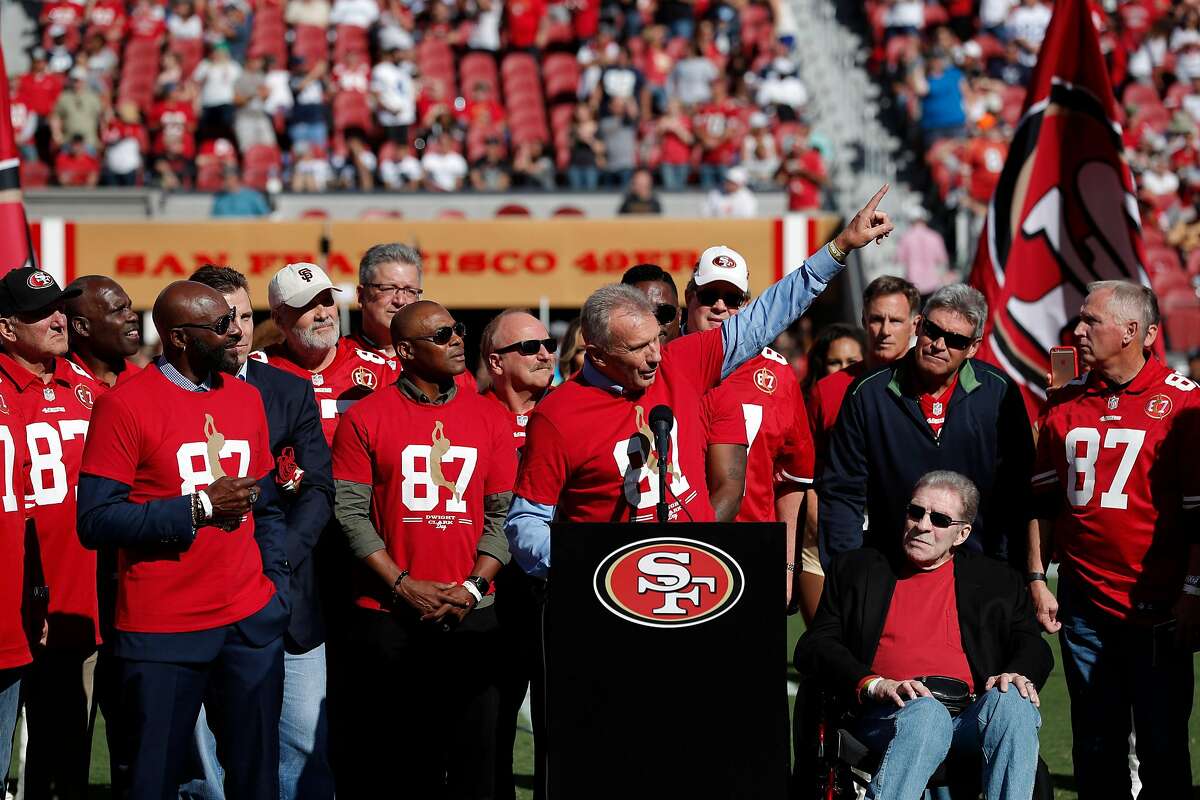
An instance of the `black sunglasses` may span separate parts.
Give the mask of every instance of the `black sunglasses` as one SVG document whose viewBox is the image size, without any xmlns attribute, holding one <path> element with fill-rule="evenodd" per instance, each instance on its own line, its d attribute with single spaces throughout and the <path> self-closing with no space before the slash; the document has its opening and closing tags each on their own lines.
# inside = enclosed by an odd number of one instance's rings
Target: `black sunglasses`
<svg viewBox="0 0 1200 800">
<path fill-rule="evenodd" d="M 943 339 L 947 348 L 955 350 L 966 350 L 974 340 L 973 336 L 946 331 L 927 319 L 923 319 L 921 323 L 923 334 L 932 341 Z"/>
<path fill-rule="evenodd" d="M 519 341 L 503 347 L 497 348 L 494 352 L 498 354 L 503 354 L 511 352 L 519 352 L 525 356 L 534 356 L 538 354 L 543 346 L 551 355 L 555 352 L 557 345 L 556 340 L 553 337 L 544 339 L 535 339 Z"/>
<path fill-rule="evenodd" d="M 722 300 L 728 309 L 740 308 L 745 300 L 745 293 L 738 291 L 722 292 L 714 288 L 698 288 L 696 293 L 699 303 L 704 306 L 714 306 L 718 300 Z"/>
<path fill-rule="evenodd" d="M 455 335 L 461 338 L 465 337 L 466 333 L 466 327 L 464 323 L 460 322 L 456 322 L 453 326 L 443 326 L 436 329 L 432 335 L 407 337 L 413 340 L 426 340 L 440 346 L 448 344 Z"/>
<path fill-rule="evenodd" d="M 956 520 L 944 513 L 925 509 L 924 507 L 914 503 L 910 503 L 906 509 L 906 515 L 909 520 L 913 522 L 920 522 L 928 512 L 931 523 L 938 528 L 946 528 L 953 524 L 969 524 L 969 521 L 963 520 Z"/>
<path fill-rule="evenodd" d="M 228 313 L 224 315 L 213 323 L 203 324 L 196 323 L 190 324 L 181 324 L 173 327 L 178 328 L 195 328 L 208 330 L 218 335 L 222 336 L 226 334 L 236 317 L 236 309 L 230 309 Z"/>
<path fill-rule="evenodd" d="M 679 309 L 676 305 L 662 303 L 656 305 L 654 314 L 657 321 L 660 325 L 667 325 L 673 322 L 678 317 Z"/>
</svg>

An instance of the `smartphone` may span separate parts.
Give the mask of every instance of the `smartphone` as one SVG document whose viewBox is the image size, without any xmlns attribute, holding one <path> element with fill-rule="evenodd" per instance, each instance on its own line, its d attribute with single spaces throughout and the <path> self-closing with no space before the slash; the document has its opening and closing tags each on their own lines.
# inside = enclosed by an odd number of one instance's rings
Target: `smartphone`
<svg viewBox="0 0 1200 800">
<path fill-rule="evenodd" d="M 1072 346 L 1053 346 L 1050 351 L 1051 386 L 1055 388 L 1061 387 L 1078 377 L 1078 358 L 1077 349 Z"/>
</svg>

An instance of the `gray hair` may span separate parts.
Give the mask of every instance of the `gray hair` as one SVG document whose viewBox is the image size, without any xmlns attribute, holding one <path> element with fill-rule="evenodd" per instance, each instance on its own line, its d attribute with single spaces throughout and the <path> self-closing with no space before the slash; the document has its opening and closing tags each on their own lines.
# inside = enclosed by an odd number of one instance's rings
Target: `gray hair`
<svg viewBox="0 0 1200 800">
<path fill-rule="evenodd" d="M 1159 324 L 1160 316 L 1156 294 L 1149 287 L 1121 280 L 1107 280 L 1089 283 L 1087 287 L 1089 295 L 1098 291 L 1108 290 L 1112 292 L 1108 305 L 1111 312 L 1118 317 L 1118 322 L 1137 321 L 1141 328 L 1140 333 L 1144 336 L 1150 326 Z"/>
<path fill-rule="evenodd" d="M 982 337 L 988 314 L 987 301 L 979 290 L 962 283 L 945 286 L 935 291 L 925 304 L 922 314 L 926 319 L 932 310 L 945 309 L 960 315 L 973 325 L 972 337 L 977 339 Z"/>
<path fill-rule="evenodd" d="M 422 275 L 422 260 L 420 251 L 411 246 L 396 242 L 377 244 L 371 247 L 364 253 L 359 265 L 359 284 L 366 284 L 374 281 L 376 270 L 382 265 L 392 263 L 410 264 L 416 268 L 419 281 Z"/>
<path fill-rule="evenodd" d="M 928 488 L 949 490 L 955 493 L 959 498 L 961 507 L 961 519 L 969 522 L 973 522 L 978 512 L 980 500 L 980 492 L 974 483 L 968 478 L 960 473 L 948 470 L 935 470 L 927 473 L 920 478 L 912 490 L 914 495 L 922 489 Z"/>
<path fill-rule="evenodd" d="M 614 315 L 622 313 L 635 313 L 653 316 L 655 312 L 654 306 L 646 295 L 632 286 L 621 284 L 609 284 L 593 292 L 584 303 L 581 312 L 581 325 L 584 341 L 605 350 L 612 345 L 611 322 Z"/>
</svg>

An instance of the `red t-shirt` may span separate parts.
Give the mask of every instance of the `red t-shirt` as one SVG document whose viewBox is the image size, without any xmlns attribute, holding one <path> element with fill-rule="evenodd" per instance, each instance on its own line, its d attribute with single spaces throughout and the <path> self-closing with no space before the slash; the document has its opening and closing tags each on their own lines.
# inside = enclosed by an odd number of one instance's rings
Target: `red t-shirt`
<svg viewBox="0 0 1200 800">
<path fill-rule="evenodd" d="M 155 153 L 160 154 L 166 153 L 172 143 L 176 145 L 172 150 L 188 158 L 195 156 L 194 132 L 197 117 L 194 109 L 190 103 L 179 101 L 163 101 L 156 105 L 151 114 L 152 125 L 158 131 L 155 140 Z"/>
<path fill-rule="evenodd" d="M 1064 570 L 1076 577 L 1095 606 L 1119 618 L 1165 619 L 1177 598 L 1187 568 L 1189 541 L 1194 537 L 1200 498 L 1200 475 L 1194 454 L 1200 439 L 1200 391 L 1195 383 L 1151 358 L 1127 387 L 1113 391 L 1094 373 L 1055 392 L 1040 420 L 1037 454 L 1032 482 L 1035 494 L 1052 493 L 1064 501 L 1053 520 L 1056 555 Z"/>
<path fill-rule="evenodd" d="M 395 382 L 403 370 L 402 364 L 394 355 L 390 355 L 383 349 L 367 338 L 359 329 L 346 337 L 354 346 L 360 350 L 377 355 L 384 360 L 385 383 L 390 384 Z M 478 387 L 472 374 L 468 370 L 454 377 L 455 384 L 462 390 L 478 393 Z"/>
<path fill-rule="evenodd" d="M 87 20 L 91 32 L 98 32 L 107 31 L 115 28 L 119 30 L 123 27 L 126 17 L 125 4 L 120 0 L 97 0 L 88 13 Z"/>
<path fill-rule="evenodd" d="M 970 142 L 967 149 L 966 162 L 970 169 L 969 194 L 978 203 L 988 203 L 994 192 L 1007 157 L 1008 147 L 1006 142 L 977 138 Z"/>
<path fill-rule="evenodd" d="M 819 209 L 821 205 L 821 185 L 797 173 L 788 175 L 787 183 L 789 211 L 798 211 Z M 818 150 L 810 148 L 797 157 L 790 157 L 786 162 L 818 176 L 825 176 L 826 172 L 823 160 Z"/>
<path fill-rule="evenodd" d="M 44 118 L 50 115 L 63 88 L 63 75 L 56 73 L 45 72 L 39 75 L 32 73 L 27 73 L 20 78 L 18 91 L 25 104 L 35 113 Z"/>
<path fill-rule="evenodd" d="M 78 26 L 82 19 L 83 7 L 67 0 L 60 0 L 44 4 L 40 16 L 40 20 L 44 26 L 60 25 L 64 28 L 69 29 Z"/>
<path fill-rule="evenodd" d="M 130 486 L 129 502 L 142 503 L 187 495 L 205 488 L 215 481 L 210 452 L 217 449 L 217 460 L 226 475 L 261 479 L 273 469 L 267 421 L 260 393 L 246 382 L 216 374 L 212 391 L 190 392 L 171 383 L 154 364 L 123 384 L 102 394 L 96 401 L 95 425 L 84 450 L 82 472 Z M 130 632 L 175 633 L 212 629 L 237 622 L 263 609 L 275 592 L 274 584 L 264 575 L 260 551 L 254 537 L 255 518 L 251 513 L 232 533 L 210 526 L 201 527 L 187 549 L 121 548 L 118 555 L 117 629 Z"/>
<path fill-rule="evenodd" d="M 847 391 L 854 380 L 866 373 L 866 363 L 861 361 L 844 369 L 822 378 L 814 384 L 809 398 L 808 417 L 818 466 L 822 463 L 827 454 L 830 439 Z"/>
<path fill-rule="evenodd" d="M 99 391 L 103 392 L 116 387 L 110 387 L 97 379 L 89 367 L 80 359 L 76 353 L 68 353 L 66 357 L 73 364 L 83 371 L 86 376 L 92 379 Z M 124 370 L 117 374 L 116 386 L 120 386 L 142 371 L 141 367 L 127 359 Z"/>
<path fill-rule="evenodd" d="M 507 5 L 507 23 L 506 27 L 509 39 L 509 47 L 517 49 L 526 49 L 536 45 L 537 35 L 542 18 L 546 11 L 546 4 L 544 0 L 517 0 Z"/>
<path fill-rule="evenodd" d="M 671 521 L 713 521 L 714 517 L 708 494 L 705 465 L 706 435 L 701 406 L 702 395 L 720 381 L 724 353 L 721 331 L 716 329 L 675 339 L 665 347 L 655 382 L 644 392 L 630 396 L 614 394 L 607 387 L 589 384 L 581 374 L 561 385 L 538 405 L 530 419 L 527 440 L 522 456 L 515 493 L 532 502 L 557 506 L 559 520 L 576 521 L 647 521 L 655 519 L 660 465 L 649 426 L 650 411 L 660 403 L 672 408 L 674 416 L 668 487 Z"/>
<path fill-rule="evenodd" d="M 661 159 L 662 163 L 678 165 L 690 163 L 692 149 L 692 145 L 687 143 L 673 132 L 667 132 L 662 136 L 661 149 Z M 682 127 L 690 133 L 693 129 L 692 119 L 685 117 L 681 117 Z"/>
<path fill-rule="evenodd" d="M 263 351 L 251 352 L 251 357 L 311 381 L 314 388 L 323 430 L 328 443 L 332 445 L 340 417 L 356 402 L 365 397 L 380 386 L 394 381 L 385 358 L 379 354 L 355 347 L 354 342 L 347 337 L 342 337 L 336 346 L 337 352 L 332 362 L 321 371 L 313 372 L 298 365 L 290 358 L 285 344 L 274 345 Z"/>
<path fill-rule="evenodd" d="M 493 408 L 493 412 L 497 415 L 512 432 L 513 442 L 517 450 L 521 451 L 526 441 L 526 430 L 529 420 L 529 415 L 513 413 L 493 392 L 487 391 L 481 395 L 488 400 Z"/>
<path fill-rule="evenodd" d="M 371 64 L 361 63 L 353 67 L 345 64 L 336 64 L 332 71 L 332 77 L 338 92 L 346 92 L 367 94 L 370 89 Z"/>
<path fill-rule="evenodd" d="M 940 432 L 945 423 L 946 416 L 957 382 L 957 374 L 956 372 L 949 386 L 944 389 L 938 397 L 925 393 L 921 393 L 918 398 L 918 402 L 927 423 L 936 438 L 940 437 Z"/>
<path fill-rule="evenodd" d="M 133 38 L 146 39 L 158 39 L 165 34 L 166 28 L 164 13 L 162 7 L 154 7 L 146 12 L 134 12 L 130 18 L 130 32 Z"/>
<path fill-rule="evenodd" d="M 333 478 L 372 486 L 371 519 L 390 556 L 401 569 L 408 569 L 415 579 L 459 583 L 472 573 L 484 522 L 484 496 L 512 490 L 517 460 L 510 433 L 490 407 L 490 401 L 470 392 L 459 391 L 445 405 L 414 403 L 397 386 L 389 386 L 348 410 L 333 443 Z M 377 580 L 359 580 L 355 603 L 364 608 L 381 609 L 390 592 Z"/>
<path fill-rule="evenodd" d="M 713 137 L 725 137 L 712 149 L 705 147 L 702 154 L 702 161 L 707 164 L 732 165 L 740 148 L 739 138 L 741 133 L 740 107 L 734 100 L 728 99 L 720 103 L 709 103 L 701 106 L 696 115 L 694 126 L 697 131 L 703 130 Z"/>
<path fill-rule="evenodd" d="M 736 522 L 777 522 L 775 507 L 776 485 L 797 484 L 806 489 L 812 485 L 814 461 L 812 438 L 797 379 L 783 356 L 767 347 L 762 353 L 744 364 L 705 396 L 704 405 L 726 409 L 725 419 L 732 417 L 744 426 L 744 434 L 749 445 L 744 495 Z M 716 441 L 726 438 L 719 430 L 711 430 L 710 435 Z"/>
<path fill-rule="evenodd" d="M 0 388 L 0 456 L 2 502 L 0 506 L 0 669 L 10 669 L 30 663 L 32 659 L 22 613 L 25 596 L 24 573 L 24 538 L 28 513 L 21 498 L 28 493 L 28 458 L 26 453 L 24 424 L 19 412 L 17 398 L 10 382 L 4 381 Z"/>
<path fill-rule="evenodd" d="M 873 673 L 892 680 L 906 680 L 921 676 L 936 675 L 957 678 L 972 686 L 974 682 L 962 643 L 956 600 L 953 559 L 933 570 L 917 572 L 897 580 L 871 669 Z"/>
<path fill-rule="evenodd" d="M 66 186 L 80 186 L 88 184 L 91 177 L 99 173 L 100 166 L 98 160 L 85 152 L 77 154 L 72 154 L 65 150 L 56 157 L 55 164 L 55 172 L 60 184 Z"/>
<path fill-rule="evenodd" d="M 46 584 L 50 587 L 48 646 L 93 646 L 100 643 L 95 551 L 83 548 L 76 531 L 76 496 L 84 443 L 99 387 L 87 374 L 65 358 L 55 359 L 55 370 L 49 384 L 40 380 L 6 354 L 0 354 L 0 375 L 12 390 L 10 396 L 26 425 L 26 446 L 30 463 L 28 476 L 29 492 L 24 499 L 35 522 Z"/>
</svg>

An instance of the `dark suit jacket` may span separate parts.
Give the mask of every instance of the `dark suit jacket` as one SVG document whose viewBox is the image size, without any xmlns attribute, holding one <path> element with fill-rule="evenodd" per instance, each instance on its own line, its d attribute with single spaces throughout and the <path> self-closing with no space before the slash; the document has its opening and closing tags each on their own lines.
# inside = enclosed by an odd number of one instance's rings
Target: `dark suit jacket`
<svg viewBox="0 0 1200 800">
<path fill-rule="evenodd" d="M 291 566 L 290 593 L 291 618 L 287 633 L 286 646 L 289 652 L 304 652 L 321 644 L 325 637 L 312 555 L 315 546 L 332 513 L 334 491 L 330 451 L 323 434 L 313 388 L 306 380 L 252 359 L 247 364 L 247 382 L 259 389 L 267 415 L 272 454 L 278 464 L 283 448 L 292 448 L 295 462 L 304 472 L 298 493 L 280 491 L 281 503 L 286 519 L 286 553 Z"/>
<path fill-rule="evenodd" d="M 853 697 L 859 682 L 870 673 L 897 580 L 897 570 L 884 554 L 870 547 L 836 556 L 826 574 L 824 589 L 814 621 L 797 644 L 794 661 L 802 673 L 819 677 L 822 683 L 844 697 Z M 1027 591 L 1019 574 L 1006 565 L 975 552 L 959 550 L 954 557 L 954 582 L 962 644 L 976 688 L 981 690 L 989 677 L 1005 672 L 1021 673 L 1041 688 L 1053 667 L 1053 656 L 1042 636 Z"/>
</svg>

